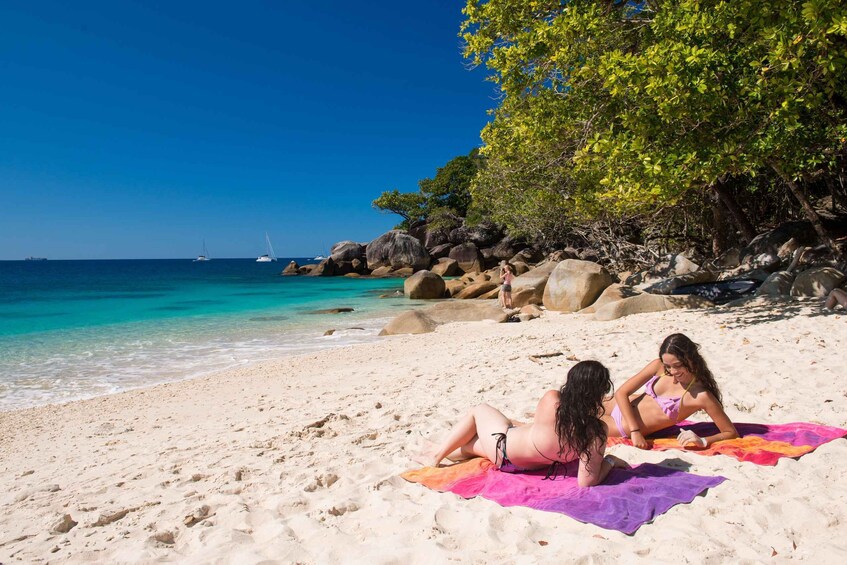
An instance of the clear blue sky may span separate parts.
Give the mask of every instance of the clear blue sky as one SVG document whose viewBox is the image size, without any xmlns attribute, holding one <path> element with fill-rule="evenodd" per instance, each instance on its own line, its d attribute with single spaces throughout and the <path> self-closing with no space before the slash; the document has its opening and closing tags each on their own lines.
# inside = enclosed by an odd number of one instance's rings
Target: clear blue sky
<svg viewBox="0 0 847 565">
<path fill-rule="evenodd" d="M 463 0 L 422 2 L 274 1 L 209 2 L 117 1 L 88 2 L 5 0 L 0 8 L 0 259 L 20 259 L 30 255 L 61 259 L 193 257 L 200 252 L 204 238 L 212 257 L 248 257 L 263 253 L 265 231 L 269 232 L 278 256 L 311 256 L 346 238 L 365 242 L 391 228 L 400 218 L 374 211 L 369 203 L 384 190 L 416 191 L 419 179 L 433 176 L 436 168 L 480 145 L 479 134 L 496 102 L 492 83 L 485 81 L 483 69 L 467 70 L 458 36 Z"/>
</svg>

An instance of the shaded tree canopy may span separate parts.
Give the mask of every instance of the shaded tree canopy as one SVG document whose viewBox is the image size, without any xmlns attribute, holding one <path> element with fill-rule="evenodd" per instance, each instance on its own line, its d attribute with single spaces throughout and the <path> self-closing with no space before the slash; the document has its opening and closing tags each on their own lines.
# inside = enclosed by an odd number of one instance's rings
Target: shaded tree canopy
<svg viewBox="0 0 847 565">
<path fill-rule="evenodd" d="M 462 31 L 467 56 L 474 64 L 484 64 L 503 95 L 490 123 L 482 132 L 487 165 L 471 184 L 472 201 L 516 233 L 545 237 L 569 223 L 614 214 L 640 213 L 703 199 L 714 190 L 728 208 L 757 191 L 762 198 L 780 198 L 789 193 L 796 210 L 820 226 L 807 197 L 822 181 L 843 197 L 847 140 L 847 5 L 837 0 L 786 0 L 776 3 L 761 0 L 646 2 L 600 0 L 467 0 Z M 743 222 L 743 206 L 736 206 L 734 218 Z"/>
</svg>

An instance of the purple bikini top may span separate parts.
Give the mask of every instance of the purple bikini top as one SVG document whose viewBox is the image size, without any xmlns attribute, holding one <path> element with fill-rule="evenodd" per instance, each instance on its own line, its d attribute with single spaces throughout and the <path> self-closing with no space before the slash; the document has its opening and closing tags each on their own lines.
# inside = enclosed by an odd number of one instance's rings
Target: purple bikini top
<svg viewBox="0 0 847 565">
<path fill-rule="evenodd" d="M 679 421 L 679 411 L 682 397 L 673 398 L 669 397 L 659 396 L 654 392 L 654 383 L 660 378 L 657 374 L 649 380 L 645 385 L 645 390 L 647 394 L 655 400 L 665 415 L 675 422 Z"/>
</svg>

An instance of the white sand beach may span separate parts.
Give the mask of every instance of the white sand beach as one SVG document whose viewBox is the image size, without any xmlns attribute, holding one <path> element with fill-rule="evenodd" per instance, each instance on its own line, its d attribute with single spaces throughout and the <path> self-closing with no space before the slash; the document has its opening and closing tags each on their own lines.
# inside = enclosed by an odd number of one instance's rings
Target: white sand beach
<svg viewBox="0 0 847 565">
<path fill-rule="evenodd" d="M 586 315 L 549 313 L 532 322 L 448 324 L 426 335 L 387 337 L 378 342 L 278 360 L 198 379 L 83 401 L 0 414 L 0 562 L 347 563 L 523 563 L 556 562 L 730 563 L 785 561 L 843 562 L 847 557 L 847 481 L 847 440 L 836 440 L 797 460 L 783 459 L 774 468 L 682 452 L 646 452 L 621 445 L 612 451 L 632 463 L 686 462 L 693 473 L 726 476 L 729 480 L 688 504 L 678 505 L 629 536 L 554 514 L 523 508 L 505 508 L 484 499 L 465 500 L 404 481 L 398 474 L 415 466 L 411 458 L 423 436 L 437 440 L 468 407 L 484 401 L 519 419 L 530 415 L 543 391 L 560 386 L 574 360 L 597 359 L 608 365 L 618 385 L 656 356 L 661 339 L 671 332 L 684 332 L 697 342 L 721 386 L 728 415 L 736 422 L 784 423 L 804 421 L 847 428 L 847 315 L 822 311 L 817 301 L 693 311 L 677 310 L 599 322 Z M 52 532 L 66 514 L 79 524 L 66 533 Z M 532 361 L 529 356 L 553 352 L 565 354 Z"/>
</svg>

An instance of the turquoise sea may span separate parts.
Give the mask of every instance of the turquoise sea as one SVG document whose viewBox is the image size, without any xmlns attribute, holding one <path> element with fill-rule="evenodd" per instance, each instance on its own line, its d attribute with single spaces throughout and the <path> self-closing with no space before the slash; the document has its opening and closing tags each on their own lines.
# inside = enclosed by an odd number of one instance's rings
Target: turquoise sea
<svg viewBox="0 0 847 565">
<path fill-rule="evenodd" d="M 0 261 L 0 411 L 95 396 L 163 382 L 179 380 L 281 356 L 373 340 L 388 319 L 413 305 L 402 296 L 402 279 L 357 279 L 341 277 L 283 277 L 279 274 L 291 258 L 274 263 L 258 263 L 253 259 L 214 259 L 205 263 L 185 260 L 19 261 Z M 313 311 L 334 308 L 354 308 L 351 313 L 321 314 Z M 329 328 L 337 330 L 332 336 L 323 336 Z M 399 297 L 378 297 L 399 292 Z M 295 259 L 300 264 L 314 261 Z"/>
</svg>

